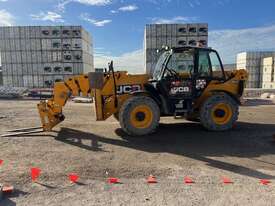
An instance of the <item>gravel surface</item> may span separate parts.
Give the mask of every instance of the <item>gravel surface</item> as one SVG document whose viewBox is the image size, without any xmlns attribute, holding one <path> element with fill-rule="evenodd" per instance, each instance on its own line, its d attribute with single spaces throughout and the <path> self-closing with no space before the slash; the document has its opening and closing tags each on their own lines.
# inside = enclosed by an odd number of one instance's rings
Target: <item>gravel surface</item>
<svg viewBox="0 0 275 206">
<path fill-rule="evenodd" d="M 275 132 L 275 104 L 253 100 L 249 100 L 240 109 L 240 116 L 239 121 L 234 129 L 226 132 L 207 132 L 199 124 L 171 118 L 162 118 L 158 133 L 140 138 L 132 138 L 123 133 L 117 121 L 113 117 L 104 122 L 96 122 L 93 106 L 89 104 L 78 104 L 69 102 L 64 109 L 66 119 L 63 123 L 56 127 L 54 132 L 15 137 L 2 138 L 0 142 L 0 158 L 5 161 L 0 167 L 0 182 L 14 185 L 16 189 L 14 193 L 0 201 L 0 206 L 27 205 L 59 205 L 63 206 L 76 205 L 218 205 L 274 205 L 275 197 L 275 141 L 272 137 Z M 0 100 L 0 133 L 3 134 L 7 130 L 25 127 L 39 126 L 40 122 L 36 109 L 37 101 L 12 101 Z M 37 184 L 30 181 L 30 167 L 40 167 L 42 171 Z M 78 184 L 71 184 L 68 180 L 68 174 L 73 172 L 79 174 L 80 179 Z M 121 178 L 122 184 L 109 185 L 106 180 L 110 176 Z M 146 178 L 151 174 L 157 177 L 158 183 L 151 185 L 146 184 Z M 190 185 L 183 184 L 183 179 L 186 175 L 190 177 L 196 182 Z M 222 177 L 228 177 L 235 183 L 226 185 L 222 183 Z M 270 179 L 272 184 L 264 185 L 259 183 L 260 179 Z"/>
</svg>

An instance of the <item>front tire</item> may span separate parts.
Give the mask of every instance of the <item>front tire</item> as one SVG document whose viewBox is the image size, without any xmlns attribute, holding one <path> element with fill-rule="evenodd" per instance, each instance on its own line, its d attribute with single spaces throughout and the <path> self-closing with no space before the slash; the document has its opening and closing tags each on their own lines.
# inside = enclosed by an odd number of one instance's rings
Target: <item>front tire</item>
<svg viewBox="0 0 275 206">
<path fill-rule="evenodd" d="M 210 97 L 205 101 L 201 107 L 200 112 L 200 121 L 203 126 L 207 129 L 211 131 L 223 131 L 231 129 L 234 125 L 238 119 L 239 111 L 239 107 L 236 101 L 231 97 L 227 94 L 223 93 L 219 94 L 216 94 Z"/>
<path fill-rule="evenodd" d="M 128 134 L 134 136 L 140 136 L 150 134 L 154 132 L 157 128 L 159 124 L 160 116 L 160 111 L 159 107 L 153 99 L 149 97 L 145 96 L 134 96 L 136 97 L 132 97 L 125 102 L 122 106 L 119 113 L 119 118 L 120 124 L 123 130 Z"/>
</svg>

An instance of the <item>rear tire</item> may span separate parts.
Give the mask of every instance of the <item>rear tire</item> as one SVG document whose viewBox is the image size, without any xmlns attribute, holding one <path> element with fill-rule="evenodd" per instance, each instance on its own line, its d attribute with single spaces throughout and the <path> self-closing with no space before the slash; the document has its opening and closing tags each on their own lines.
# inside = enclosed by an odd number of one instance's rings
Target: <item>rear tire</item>
<svg viewBox="0 0 275 206">
<path fill-rule="evenodd" d="M 159 124 L 160 116 L 160 111 L 159 107 L 153 99 L 149 97 L 145 96 L 134 96 L 136 97 L 132 97 L 125 102 L 122 106 L 119 113 L 119 118 L 120 124 L 123 130 L 128 134 L 134 136 L 140 136 L 150 134 L 154 132 L 157 128 Z"/>
<path fill-rule="evenodd" d="M 239 111 L 239 107 L 236 101 L 231 97 L 228 94 L 222 93 L 218 94 L 216 94 L 210 97 L 205 101 L 201 107 L 200 112 L 200 121 L 203 126 L 204 127 L 209 130 L 214 131 L 223 131 L 231 129 L 234 125 L 238 119 Z"/>
</svg>

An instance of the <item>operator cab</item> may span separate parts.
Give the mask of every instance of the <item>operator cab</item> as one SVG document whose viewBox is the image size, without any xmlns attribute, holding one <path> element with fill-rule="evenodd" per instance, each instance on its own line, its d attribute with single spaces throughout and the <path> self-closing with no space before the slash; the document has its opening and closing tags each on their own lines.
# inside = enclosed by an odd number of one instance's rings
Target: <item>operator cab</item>
<svg viewBox="0 0 275 206">
<path fill-rule="evenodd" d="M 192 112 L 192 105 L 197 98 L 201 96 L 202 93 L 211 81 L 215 80 L 217 83 L 227 81 L 221 60 L 218 54 L 215 50 L 209 48 L 191 47 L 182 47 L 180 48 L 175 48 L 162 52 L 156 65 L 153 75 L 152 83 L 160 95 L 162 105 L 164 112 L 168 115 L 174 114 L 176 116 L 183 116 Z"/>
</svg>

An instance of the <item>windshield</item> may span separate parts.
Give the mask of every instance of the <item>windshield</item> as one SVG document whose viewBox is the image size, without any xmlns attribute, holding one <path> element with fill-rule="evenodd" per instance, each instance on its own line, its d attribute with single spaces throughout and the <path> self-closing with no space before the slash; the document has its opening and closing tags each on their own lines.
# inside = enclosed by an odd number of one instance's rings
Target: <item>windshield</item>
<svg viewBox="0 0 275 206">
<path fill-rule="evenodd" d="M 167 64 L 167 68 L 171 70 L 173 70 L 178 73 L 189 73 L 194 71 L 194 52 L 192 49 L 188 50 L 190 49 L 182 51 L 173 53 Z"/>
<path fill-rule="evenodd" d="M 164 67 L 168 57 L 170 56 L 171 52 L 167 51 L 165 51 L 159 58 L 157 63 L 155 67 L 155 69 L 153 75 L 153 79 L 157 80 L 161 78 L 161 74 L 163 67 Z"/>
</svg>

